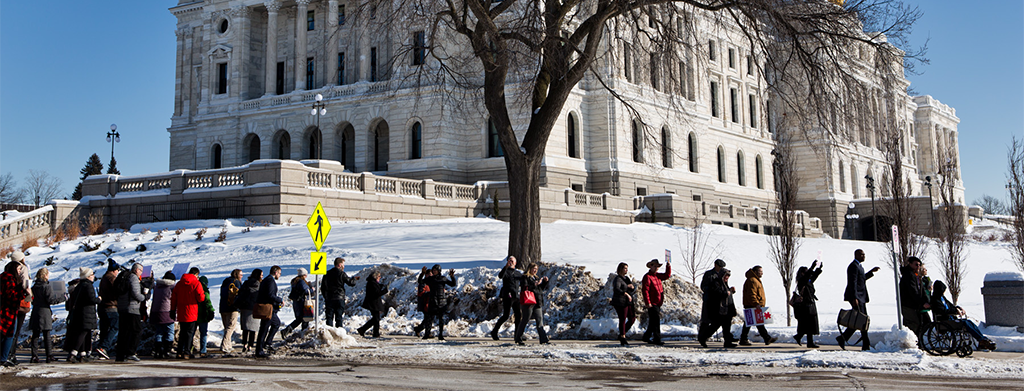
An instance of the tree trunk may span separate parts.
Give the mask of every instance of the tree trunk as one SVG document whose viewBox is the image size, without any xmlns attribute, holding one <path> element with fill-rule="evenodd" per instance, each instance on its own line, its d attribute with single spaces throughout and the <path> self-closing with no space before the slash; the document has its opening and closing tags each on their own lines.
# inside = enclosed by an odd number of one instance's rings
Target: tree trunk
<svg viewBox="0 0 1024 391">
<path fill-rule="evenodd" d="M 523 159 L 517 159 L 506 155 L 506 160 L 510 198 L 510 204 L 508 254 L 514 256 L 519 260 L 518 264 L 525 269 L 527 265 L 541 261 L 541 250 L 540 203 L 539 199 L 540 185 L 540 171 L 542 159 L 528 155 Z"/>
</svg>

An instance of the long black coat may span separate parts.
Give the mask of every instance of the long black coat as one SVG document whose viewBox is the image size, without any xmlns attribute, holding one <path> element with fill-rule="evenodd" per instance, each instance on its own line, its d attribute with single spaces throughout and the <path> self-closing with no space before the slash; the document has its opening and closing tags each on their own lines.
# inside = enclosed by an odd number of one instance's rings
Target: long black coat
<svg viewBox="0 0 1024 391">
<path fill-rule="evenodd" d="M 362 307 L 371 311 L 384 312 L 387 308 L 382 298 L 387 293 L 388 289 L 382 284 L 372 278 L 368 278 L 366 282 L 366 292 Z"/>
<path fill-rule="evenodd" d="M 797 320 L 797 334 L 808 335 L 820 335 L 818 313 L 816 307 L 816 300 L 814 283 L 822 271 L 820 265 L 817 269 L 808 271 L 806 276 L 801 280 L 797 280 L 797 292 L 802 298 L 802 302 L 793 306 L 794 312 L 794 316 Z"/>
<path fill-rule="evenodd" d="M 514 268 L 509 268 L 506 266 L 501 269 L 498 275 L 502 280 L 502 286 L 499 293 L 499 298 L 512 298 L 518 300 L 520 292 L 520 286 L 523 276 L 522 272 Z"/>
<path fill-rule="evenodd" d="M 36 331 L 47 331 L 52 330 L 52 313 L 50 305 L 59 303 L 63 301 L 63 297 L 57 297 L 53 291 L 49 281 L 36 280 L 32 288 L 33 296 L 32 308 L 30 316 L 28 329 Z"/>
<path fill-rule="evenodd" d="M 92 282 L 84 279 L 76 285 L 72 295 L 74 298 L 74 305 L 71 313 L 70 328 L 77 330 L 93 330 L 98 328 L 98 324 L 97 305 L 102 301 L 97 294 Z"/>
<path fill-rule="evenodd" d="M 235 305 L 240 310 L 252 311 L 259 291 L 261 281 L 259 278 L 250 276 L 242 285 L 236 297 Z"/>
<path fill-rule="evenodd" d="M 455 279 L 449 279 L 446 275 L 438 274 L 425 279 L 426 285 L 430 288 L 429 311 L 437 313 L 443 313 L 447 311 L 448 303 L 448 296 L 446 286 L 456 286 L 456 282 Z"/>
<path fill-rule="evenodd" d="M 618 308 L 622 308 L 631 305 L 631 303 L 627 295 L 635 290 L 630 290 L 628 287 L 631 283 L 628 278 L 620 275 L 615 275 L 613 282 L 613 293 L 611 302 L 613 307 Z"/>
<path fill-rule="evenodd" d="M 718 272 L 712 268 L 704 273 L 700 286 L 702 290 L 702 319 L 705 320 L 716 319 L 719 315 L 719 310 L 721 306 L 721 302 L 712 298 L 714 295 L 719 294 L 716 281 L 718 278 Z"/>
</svg>

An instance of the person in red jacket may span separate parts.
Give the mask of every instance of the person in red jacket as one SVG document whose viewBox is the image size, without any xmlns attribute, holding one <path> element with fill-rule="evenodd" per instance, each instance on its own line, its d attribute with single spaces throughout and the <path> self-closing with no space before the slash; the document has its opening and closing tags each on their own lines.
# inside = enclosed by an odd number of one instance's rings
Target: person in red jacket
<svg viewBox="0 0 1024 391">
<path fill-rule="evenodd" d="M 183 276 L 173 289 L 171 299 L 171 306 L 172 316 L 179 322 L 180 328 L 177 358 L 182 359 L 192 359 L 192 342 L 196 330 L 198 318 L 199 304 L 205 301 L 205 295 L 201 284 L 198 280 L 199 268 L 193 268 Z"/>
<path fill-rule="evenodd" d="M 661 339 L 660 326 L 660 309 L 663 303 L 663 286 L 662 281 L 669 279 L 671 275 L 671 266 L 669 261 L 666 265 L 666 273 L 658 273 L 661 264 L 657 259 L 653 259 L 645 265 L 649 268 L 649 272 L 643 277 L 642 284 L 642 292 L 645 306 L 648 307 L 648 326 L 643 336 L 643 341 L 649 344 L 660 345 L 665 345 Z"/>
</svg>

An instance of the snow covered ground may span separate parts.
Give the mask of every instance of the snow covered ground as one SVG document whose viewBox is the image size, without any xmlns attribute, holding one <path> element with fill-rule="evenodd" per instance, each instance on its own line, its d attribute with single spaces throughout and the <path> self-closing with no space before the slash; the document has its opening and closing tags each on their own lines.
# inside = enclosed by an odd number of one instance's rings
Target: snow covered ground
<svg viewBox="0 0 1024 391">
<path fill-rule="evenodd" d="M 78 276 L 78 266 L 94 267 L 100 275 L 107 255 L 122 263 L 132 260 L 151 266 L 158 277 L 179 262 L 189 262 L 209 278 L 215 307 L 219 296 L 219 285 L 232 269 L 241 268 L 247 276 L 252 269 L 281 265 L 285 271 L 279 283 L 284 297 L 289 282 L 299 267 L 308 269 L 313 243 L 304 224 L 247 227 L 244 220 L 195 220 L 136 225 L 127 232 L 112 232 L 61 243 L 54 247 L 31 248 L 27 259 L 33 271 L 49 261 L 52 279 L 68 281 Z M 817 283 L 819 316 L 823 333 L 818 343 L 835 344 L 837 310 L 849 306 L 841 300 L 846 281 L 845 271 L 855 249 L 863 248 L 867 256 L 865 270 L 878 265 L 882 270 L 869 282 L 872 337 L 878 349 L 891 353 L 829 352 L 784 353 L 778 355 L 727 353 L 668 353 L 656 349 L 648 356 L 598 350 L 579 353 L 570 349 L 546 353 L 572 360 L 592 356 L 613 362 L 624 360 L 670 362 L 700 360 L 769 362 L 781 365 L 840 366 L 863 359 L 884 367 L 886 362 L 900 362 L 900 366 L 936 368 L 954 366 L 970 372 L 973 365 L 962 360 L 930 357 L 914 349 L 901 350 L 906 343 L 893 328 L 896 322 L 895 283 L 885 244 L 824 238 L 803 240 L 798 259 L 801 266 L 820 258 L 825 268 Z M 386 262 L 400 272 L 386 280 L 391 289 L 410 293 L 419 268 L 437 263 L 457 270 L 459 286 L 482 290 L 500 282 L 495 275 L 505 255 L 509 225 L 499 221 L 481 218 L 422 221 L 385 221 L 381 222 L 335 221 L 323 249 L 329 258 L 345 257 L 350 275 Z M 624 225 L 562 221 L 543 225 L 543 261 L 582 267 L 602 284 L 620 261 L 630 263 L 634 278 L 641 278 L 646 260 L 663 258 L 666 248 L 679 255 L 687 228 L 655 224 Z M 710 226 L 713 241 L 721 242 L 722 257 L 734 273 L 732 284 L 741 290 L 743 272 L 755 265 L 762 265 L 768 302 L 779 320 L 767 328 L 783 342 L 792 342 L 795 327 L 785 327 L 785 299 L 780 277 L 768 259 L 768 237 L 720 226 Z M 987 272 L 1014 271 L 1007 246 L 998 242 L 972 242 L 969 247 L 968 269 L 959 303 L 979 323 L 985 319 L 980 287 Z M 582 338 L 601 335 L 614 327 L 614 318 L 603 316 L 570 324 L 550 322 L 549 329 Z M 383 333 L 411 334 L 411 326 L 420 320 L 412 304 L 400 303 L 400 309 L 389 313 L 382 321 Z M 996 342 L 1000 351 L 1024 352 L 1024 336 L 1011 328 L 989 327 L 982 330 Z M 485 337 L 493 325 L 493 320 L 454 319 L 445 330 L 452 335 Z M 306 342 L 327 350 L 368 343 L 351 337 L 343 330 Z M 362 283 L 349 290 L 350 315 L 345 326 L 350 332 L 367 318 L 365 310 L 355 308 L 362 297 Z M 693 322 L 673 322 L 664 326 L 664 334 L 670 338 L 683 338 L 695 335 Z M 457 347 L 433 344 L 424 346 L 428 354 L 473 359 L 474 349 L 460 354 Z M 943 279 L 934 256 L 924 260 L 933 279 Z M 220 320 L 210 323 L 210 343 L 219 341 Z M 97 251 L 85 252 L 81 243 L 100 243 Z M 293 319 L 290 307 L 280 311 L 285 324 Z M 228 231 L 225 242 L 214 242 L 223 227 Z M 209 228 L 202 240 L 196 240 L 195 232 L 202 228 Z M 59 320 L 65 316 L 62 306 L 53 307 Z M 675 255 L 675 276 L 683 271 Z M 561 295 L 573 294 L 567 282 Z M 511 331 L 507 323 L 501 334 L 508 337 Z M 162 229 L 162 240 L 153 241 Z M 640 323 L 633 330 L 643 332 Z M 684 313 L 675 319 L 688 319 Z M 760 341 L 754 332 L 751 340 Z M 559 271 L 571 275 L 571 269 Z"/>
</svg>

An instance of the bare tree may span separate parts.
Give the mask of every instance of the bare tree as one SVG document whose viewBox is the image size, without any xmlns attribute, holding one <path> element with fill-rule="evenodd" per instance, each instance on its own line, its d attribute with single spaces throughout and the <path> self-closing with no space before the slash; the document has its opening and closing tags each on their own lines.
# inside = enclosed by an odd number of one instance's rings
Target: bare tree
<svg viewBox="0 0 1024 391">
<path fill-rule="evenodd" d="M 677 237 L 678 243 L 681 250 L 681 264 L 683 268 L 683 276 L 689 278 L 693 284 L 697 284 L 696 279 L 711 267 L 715 259 L 719 258 L 722 252 L 721 240 L 711 240 L 711 234 L 706 227 L 708 220 L 707 216 L 702 213 L 698 203 L 698 208 L 694 212 L 693 216 L 688 219 L 689 223 L 685 232 L 681 237 Z"/>
<path fill-rule="evenodd" d="M 17 182 L 12 173 L 7 173 L 0 176 L 0 204 L 15 204 L 23 201 L 23 191 L 17 187 Z"/>
<path fill-rule="evenodd" d="M 683 97 L 693 100 L 693 65 L 708 58 L 707 32 L 730 29 L 759 57 L 755 68 L 766 80 L 766 94 L 800 91 L 780 99 L 780 110 L 816 123 L 832 139 L 837 115 L 846 120 L 858 117 L 846 105 L 847 91 L 863 89 L 865 72 L 899 78 L 915 56 L 896 49 L 903 41 L 920 12 L 895 0 L 852 0 L 841 5 L 825 0 L 796 1 L 784 0 L 587 0 L 550 0 L 530 2 L 515 0 L 399 0 L 395 1 L 371 0 L 359 10 L 391 22 L 377 23 L 383 29 L 411 25 L 427 30 L 430 62 L 410 78 L 422 83 L 430 72 L 435 84 L 456 87 L 441 89 L 481 97 L 464 102 L 481 102 L 502 150 L 510 193 L 509 254 L 524 259 L 541 260 L 540 209 L 540 176 L 548 140 L 568 98 L 586 76 L 590 88 L 604 88 L 633 114 L 637 114 L 615 79 L 623 68 L 637 78 L 630 81 L 644 88 L 669 93 L 665 107 L 684 110 Z M 402 53 L 412 53 L 417 60 L 421 44 L 415 39 L 397 44 L 393 58 L 409 58 Z M 642 158 L 643 146 L 636 146 Z"/>
<path fill-rule="evenodd" d="M 956 304 L 960 295 L 962 282 L 966 275 L 966 260 L 967 256 L 966 235 L 966 213 L 965 206 L 957 203 L 954 192 L 959 183 L 959 170 L 955 163 L 958 159 L 947 159 L 946 163 L 939 166 L 938 178 L 938 188 L 941 204 L 938 209 L 937 217 L 937 237 L 939 244 L 937 251 L 943 276 L 949 289 L 954 304 Z M 947 147 L 945 156 L 953 156 L 956 152 L 954 148 Z"/>
<path fill-rule="evenodd" d="M 986 214 L 1000 215 L 1008 213 L 1008 209 L 999 198 L 985 194 L 980 198 L 975 200 L 972 204 L 977 205 L 984 209 Z"/>
<path fill-rule="evenodd" d="M 58 178 L 50 175 L 47 171 L 30 169 L 29 174 L 24 187 L 24 192 L 33 204 L 37 207 L 59 196 L 62 190 L 62 181 Z"/>
<path fill-rule="evenodd" d="M 800 240 L 796 217 L 796 201 L 799 188 L 799 183 L 796 171 L 797 163 L 793 148 L 793 136 L 789 132 L 781 131 L 776 133 L 776 148 L 772 153 L 774 157 L 773 166 L 775 181 L 776 198 L 774 215 L 774 219 L 777 226 L 773 235 L 768 235 L 769 251 L 769 258 L 780 274 L 785 292 L 786 302 L 789 302 L 794 275 L 796 268 L 796 259 L 800 245 Z M 787 305 L 787 326 L 791 325 L 792 318 L 791 307 Z"/>
<path fill-rule="evenodd" d="M 1009 209 L 1009 213 L 1012 217 L 1013 240 L 1011 250 L 1014 262 L 1018 269 L 1024 272 L 1024 143 L 1014 137 L 1008 149 L 1008 171 L 1007 176 L 1010 200 L 1008 205 Z"/>
</svg>

